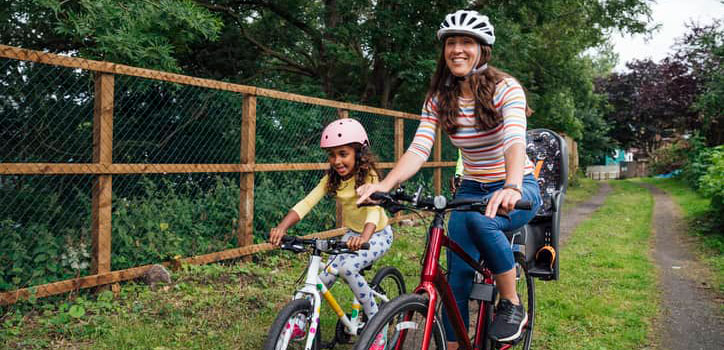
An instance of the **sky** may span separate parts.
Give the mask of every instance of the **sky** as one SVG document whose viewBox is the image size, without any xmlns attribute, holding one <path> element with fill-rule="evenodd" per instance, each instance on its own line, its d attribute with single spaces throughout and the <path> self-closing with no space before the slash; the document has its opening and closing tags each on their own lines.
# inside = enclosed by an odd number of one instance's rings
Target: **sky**
<svg viewBox="0 0 724 350">
<path fill-rule="evenodd" d="M 724 3 L 719 0 L 657 0 L 656 4 L 651 4 L 653 23 L 661 25 L 658 31 L 653 32 L 651 38 L 646 39 L 644 34 L 634 36 L 628 35 L 614 34 L 611 39 L 614 44 L 614 49 L 619 55 L 619 62 L 614 71 L 626 71 L 625 63 L 634 59 L 643 59 L 650 58 L 657 62 L 672 52 L 671 46 L 675 43 L 676 39 L 682 37 L 687 30 L 685 24 L 694 20 L 701 24 L 711 24 L 714 18 L 724 19 Z"/>
</svg>

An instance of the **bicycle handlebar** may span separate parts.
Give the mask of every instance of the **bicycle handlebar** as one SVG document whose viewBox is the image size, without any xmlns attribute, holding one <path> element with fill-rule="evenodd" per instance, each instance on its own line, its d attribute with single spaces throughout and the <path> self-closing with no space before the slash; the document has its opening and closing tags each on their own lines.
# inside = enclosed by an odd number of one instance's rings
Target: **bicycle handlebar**
<svg viewBox="0 0 724 350">
<path fill-rule="evenodd" d="M 443 196 L 429 197 L 422 198 L 420 195 L 420 188 L 415 195 L 411 196 L 399 190 L 391 192 L 374 192 L 369 198 L 379 202 L 362 204 L 361 206 L 379 205 L 393 213 L 405 208 L 410 208 L 432 211 L 446 211 L 450 210 L 467 211 L 480 211 L 486 209 L 490 198 L 473 199 L 469 198 L 461 198 L 450 200 Z M 532 210 L 532 202 L 525 200 L 520 200 L 514 205 L 514 209 L 527 210 Z M 400 202 L 407 202 L 412 205 L 407 205 Z"/>
<path fill-rule="evenodd" d="M 298 253 L 306 251 L 309 247 L 330 254 L 335 254 L 351 252 L 348 247 L 346 242 L 335 239 L 300 238 L 296 236 L 284 235 L 281 240 L 281 249 L 288 250 Z M 370 249 L 370 244 L 368 243 L 363 243 L 359 249 Z"/>
</svg>

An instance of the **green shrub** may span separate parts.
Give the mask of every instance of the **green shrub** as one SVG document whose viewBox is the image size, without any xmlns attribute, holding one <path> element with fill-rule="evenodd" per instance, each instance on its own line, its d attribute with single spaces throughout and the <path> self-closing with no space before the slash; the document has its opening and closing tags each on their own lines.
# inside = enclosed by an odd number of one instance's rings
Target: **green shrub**
<svg viewBox="0 0 724 350">
<path fill-rule="evenodd" d="M 696 133 L 689 141 L 691 145 L 686 155 L 687 161 L 681 175 L 683 180 L 694 189 L 699 189 L 699 178 L 705 174 L 710 164 L 711 164 L 710 159 L 712 148 L 706 147 L 705 139 L 697 134 Z"/>
<path fill-rule="evenodd" d="M 682 168 L 686 164 L 691 147 L 691 144 L 685 140 L 679 140 L 677 142 L 663 146 L 651 153 L 651 170 L 653 174 L 661 174 L 668 173 L 674 170 Z"/>
<path fill-rule="evenodd" d="M 163 178 L 158 183 L 146 178 L 141 180 L 145 194 L 129 198 L 114 196 L 113 206 L 112 245 L 112 269 L 120 269 L 169 260 L 176 256 L 188 256 L 208 253 L 233 247 L 237 245 L 234 222 L 238 214 L 239 186 L 230 179 L 217 177 L 214 185 L 206 190 L 201 189 L 198 181 L 192 182 L 176 183 Z"/>
<path fill-rule="evenodd" d="M 711 198 L 711 205 L 713 210 L 717 213 L 719 218 L 724 217 L 724 144 L 713 148 L 708 151 L 708 158 L 709 164 L 704 174 L 700 176 L 698 182 L 700 191 L 705 195 Z"/>
</svg>

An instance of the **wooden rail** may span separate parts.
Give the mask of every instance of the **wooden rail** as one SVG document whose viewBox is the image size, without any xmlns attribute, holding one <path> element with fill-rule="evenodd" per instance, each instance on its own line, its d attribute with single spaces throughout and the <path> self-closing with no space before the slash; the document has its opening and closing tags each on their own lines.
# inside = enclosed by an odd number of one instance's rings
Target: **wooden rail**
<svg viewBox="0 0 724 350">
<path fill-rule="evenodd" d="M 130 174 L 202 173 L 212 172 L 217 173 L 275 172 L 289 171 L 322 170 L 328 169 L 328 163 L 262 164 L 134 164 L 112 164 L 82 163 L 73 164 L 67 163 L 0 163 L 0 175 L 67 175 L 74 174 L 97 175 Z M 433 162 L 423 163 L 424 168 L 448 167 L 455 166 L 456 162 L 449 161 Z M 394 167 L 394 163 L 387 162 L 377 163 L 378 168 L 387 169 Z"/>
<path fill-rule="evenodd" d="M 100 61 L 90 60 L 25 49 L 0 44 L 0 57 L 46 64 L 113 74 L 134 76 L 138 77 L 187 85 L 241 93 L 251 95 L 266 97 L 342 109 L 415 120 L 421 119 L 418 115 L 380 108 L 371 107 L 335 101 L 249 86 L 194 77 L 184 75 L 153 70 Z"/>
<path fill-rule="evenodd" d="M 93 154 L 92 163 L 0 163 L 0 175 L 62 175 L 79 174 L 94 175 L 92 197 L 92 275 L 8 292 L 0 293 L 0 304 L 13 303 L 20 298 L 49 296 L 74 290 L 130 280 L 142 276 L 151 265 L 116 271 L 111 270 L 111 201 L 113 175 L 124 174 L 215 173 L 238 173 L 240 177 L 238 241 L 240 248 L 182 259 L 176 262 L 203 264 L 226 259 L 242 258 L 271 248 L 266 244 L 253 245 L 254 180 L 256 172 L 319 170 L 328 169 L 328 163 L 256 164 L 256 106 L 258 97 L 263 97 L 336 108 L 339 118 L 348 118 L 350 110 L 394 118 L 394 147 L 395 161 L 404 153 L 404 120 L 420 120 L 418 115 L 391 110 L 316 98 L 272 90 L 105 62 L 84 59 L 0 45 L 0 57 L 18 60 L 91 71 L 95 82 L 93 128 Z M 113 163 L 113 136 L 115 75 L 126 75 L 173 83 L 233 92 L 243 94 L 240 153 L 240 164 L 143 164 Z M 455 166 L 455 162 L 441 160 L 441 140 L 439 131 L 432 161 L 425 163 L 423 167 L 434 168 L 434 185 L 436 193 L 441 192 L 441 168 Z M 343 227 L 315 234 L 321 237 L 338 235 L 344 232 Z M 377 163 L 383 169 L 394 167 L 394 163 Z M 392 222 L 406 218 L 398 215 Z"/>
</svg>

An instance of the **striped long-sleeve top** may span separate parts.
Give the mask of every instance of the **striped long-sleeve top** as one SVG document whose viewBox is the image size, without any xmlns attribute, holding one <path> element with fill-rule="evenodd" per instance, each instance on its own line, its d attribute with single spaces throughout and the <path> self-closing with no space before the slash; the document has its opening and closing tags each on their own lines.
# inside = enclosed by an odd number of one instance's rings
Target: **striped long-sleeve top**
<svg viewBox="0 0 724 350">
<path fill-rule="evenodd" d="M 457 122 L 459 126 L 454 134 L 449 135 L 452 144 L 461 150 L 463 162 L 463 178 L 483 182 L 494 182 L 506 179 L 504 152 L 512 145 L 519 143 L 525 148 L 526 124 L 526 100 L 524 92 L 520 84 L 512 78 L 506 78 L 497 84 L 493 100 L 494 108 L 501 112 L 504 121 L 492 130 L 480 130 L 476 128 L 474 99 L 459 98 L 459 112 Z M 426 160 L 428 159 L 434 142 L 436 129 L 439 120 L 437 109 L 437 98 L 433 97 L 427 101 L 422 111 L 421 121 L 414 138 L 408 150 Z M 534 168 L 532 162 L 525 156 L 524 174 L 531 174 Z"/>
</svg>

